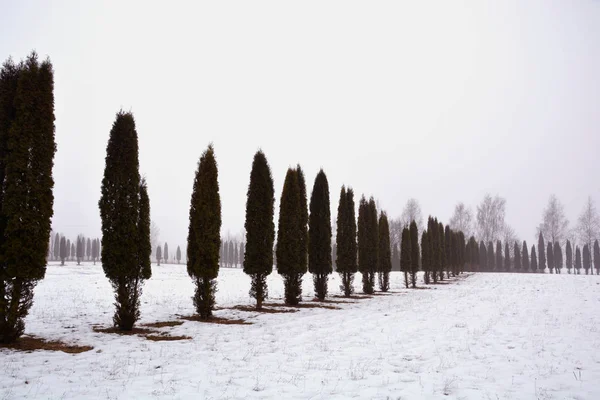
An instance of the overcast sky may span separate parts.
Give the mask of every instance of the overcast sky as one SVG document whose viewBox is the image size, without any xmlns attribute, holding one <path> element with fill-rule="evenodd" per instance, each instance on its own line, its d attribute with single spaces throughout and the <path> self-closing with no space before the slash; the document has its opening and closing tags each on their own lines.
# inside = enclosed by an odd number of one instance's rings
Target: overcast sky
<svg viewBox="0 0 600 400">
<path fill-rule="evenodd" d="M 161 230 L 160 241 L 184 246 L 187 235 L 189 204 L 195 170 L 202 151 L 213 141 L 218 162 L 224 234 L 242 231 L 250 169 L 255 150 L 264 149 L 272 169 L 278 199 L 287 167 L 300 162 L 306 173 L 309 196 L 318 168 L 324 168 L 329 180 L 334 221 L 341 184 L 351 185 L 357 194 L 374 195 L 391 217 L 398 216 L 410 196 L 419 200 L 425 216 L 432 214 L 447 222 L 459 200 L 475 208 L 487 191 L 507 198 L 507 220 L 521 238 L 534 242 L 535 230 L 551 192 L 565 204 L 568 218 L 574 224 L 588 195 L 600 202 L 600 1 L 377 1 L 206 1 L 5 1 L 0 14 L 0 57 L 24 58 L 32 49 L 51 58 L 55 71 L 56 140 L 54 229 L 69 235 L 100 236 L 99 199 L 108 133 L 119 108 L 133 111 L 139 136 L 141 172 L 148 179 L 152 218 Z"/>
</svg>

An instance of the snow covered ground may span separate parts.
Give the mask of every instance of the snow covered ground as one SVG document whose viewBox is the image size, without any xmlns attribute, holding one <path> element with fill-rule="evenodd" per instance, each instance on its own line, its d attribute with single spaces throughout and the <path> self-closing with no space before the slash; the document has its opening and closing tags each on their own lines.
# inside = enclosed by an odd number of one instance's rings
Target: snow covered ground
<svg viewBox="0 0 600 400">
<path fill-rule="evenodd" d="M 101 399 L 158 398 L 231 399 L 237 398 L 314 399 L 372 398 L 377 399 L 600 399 L 600 276 L 512 274 L 475 274 L 448 284 L 432 286 L 426 290 L 403 290 L 400 273 L 392 273 L 392 294 L 335 305 L 342 309 L 300 309 L 297 313 L 263 314 L 224 309 L 215 315 L 248 319 L 253 325 L 218 325 L 186 321 L 180 326 L 160 328 L 175 335 L 187 335 L 193 339 L 169 342 L 154 342 L 141 337 L 93 332 L 92 324 L 110 325 L 113 312 L 113 294 L 100 266 L 49 266 L 46 277 L 36 288 L 35 303 L 27 320 L 27 334 L 95 347 L 91 351 L 79 354 L 43 351 L 28 353 L 0 350 L 0 399 L 23 398 L 97 398 Z M 194 313 L 191 298 L 193 286 L 182 264 L 154 267 L 154 277 L 146 283 L 142 300 L 142 323 L 173 320 Z M 221 269 L 219 278 L 218 307 L 252 303 L 248 296 L 249 280 L 241 270 Z M 282 281 L 275 272 L 268 281 L 271 296 L 281 303 Z M 305 302 L 312 298 L 312 281 L 308 275 L 304 280 Z M 331 275 L 330 292 L 339 293 L 339 277 Z"/>
</svg>

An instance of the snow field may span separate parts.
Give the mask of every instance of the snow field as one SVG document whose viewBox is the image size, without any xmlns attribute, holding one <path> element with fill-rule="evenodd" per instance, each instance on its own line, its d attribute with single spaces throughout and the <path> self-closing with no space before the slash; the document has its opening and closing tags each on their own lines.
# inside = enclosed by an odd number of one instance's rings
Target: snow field
<svg viewBox="0 0 600 400">
<path fill-rule="evenodd" d="M 272 398 L 313 399 L 371 398 L 376 399 L 600 399 L 600 276 L 532 274 L 466 274 L 446 284 L 432 285 L 420 290 L 404 289 L 401 273 L 392 272 L 390 293 L 340 304 L 328 304 L 342 309 L 306 308 L 293 313 L 265 314 L 225 309 L 238 304 L 254 304 L 248 296 L 249 279 L 240 269 L 221 269 L 218 282 L 217 316 L 246 319 L 253 325 L 219 325 L 187 321 L 178 326 L 159 329 L 175 335 L 188 335 L 192 340 L 154 342 L 138 336 L 125 336 L 93 332 L 94 323 L 110 327 L 114 310 L 112 290 L 99 265 L 65 266 L 49 265 L 46 277 L 35 290 L 35 303 L 26 322 L 27 334 L 95 347 L 82 354 L 41 351 L 30 353 L 0 350 L 0 399 L 25 398 L 66 398 L 119 399 L 135 398 L 254 399 Z M 193 285 L 183 265 L 153 266 L 153 277 L 143 286 L 141 323 L 176 320 L 179 315 L 193 315 Z M 283 284 L 277 272 L 269 276 L 270 301 L 282 302 Z M 304 302 L 312 300 L 312 276 L 306 274 L 303 283 Z M 329 280 L 329 294 L 339 294 L 340 278 L 334 273 Z M 360 274 L 356 275 L 355 286 L 360 295 Z"/>
</svg>

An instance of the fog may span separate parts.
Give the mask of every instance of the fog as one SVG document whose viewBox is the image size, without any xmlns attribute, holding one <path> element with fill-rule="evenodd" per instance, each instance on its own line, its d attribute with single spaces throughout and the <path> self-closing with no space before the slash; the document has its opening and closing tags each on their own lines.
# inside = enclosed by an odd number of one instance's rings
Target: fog
<svg viewBox="0 0 600 400">
<path fill-rule="evenodd" d="M 287 167 L 300 163 L 305 171 L 309 194 L 318 169 L 323 168 L 329 180 L 334 221 L 341 184 L 351 185 L 357 194 L 373 195 L 392 218 L 400 215 L 408 198 L 418 199 L 425 217 L 431 213 L 447 223 L 460 200 L 474 209 L 486 193 L 506 198 L 506 220 L 521 238 L 533 242 L 548 199 L 553 192 L 563 204 L 572 227 L 590 195 L 599 204 L 598 164 L 600 144 L 600 1 L 482 1 L 463 2 L 381 2 L 323 1 L 285 2 L 147 2 L 13 1 L 4 3 L 0 15 L 0 57 L 22 59 L 34 48 L 42 57 L 50 56 L 55 70 L 56 153 L 53 229 L 73 238 L 80 232 L 89 237 L 101 236 L 98 203 L 108 135 L 116 112 L 122 108 L 134 112 L 139 136 L 141 173 L 148 179 L 152 219 L 160 229 L 160 242 L 184 246 L 187 235 L 189 204 L 196 165 L 203 150 L 212 141 L 218 161 L 224 235 L 239 233 L 243 228 L 247 186 L 254 151 L 262 147 L 270 163 L 278 199 Z"/>
</svg>

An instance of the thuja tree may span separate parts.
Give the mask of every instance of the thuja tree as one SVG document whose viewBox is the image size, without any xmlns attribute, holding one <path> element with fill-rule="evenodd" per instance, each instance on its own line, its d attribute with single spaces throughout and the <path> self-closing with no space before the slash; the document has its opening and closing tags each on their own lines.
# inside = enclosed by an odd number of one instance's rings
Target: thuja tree
<svg viewBox="0 0 600 400">
<path fill-rule="evenodd" d="M 60 254 L 61 266 L 63 266 L 65 265 L 65 261 L 67 258 L 67 241 L 65 237 L 63 237 L 65 236 L 61 237 L 60 246 Z"/>
<path fill-rule="evenodd" d="M 372 294 L 374 290 L 374 278 L 378 263 L 377 259 L 378 247 L 377 211 L 373 197 L 368 201 L 362 196 L 359 206 L 358 227 L 358 243 L 359 265 L 359 270 L 362 274 L 363 292 L 367 294 Z"/>
<path fill-rule="evenodd" d="M 412 255 L 410 231 L 408 227 L 404 227 L 402 231 L 401 237 L 400 260 L 400 266 L 404 276 L 404 282 L 407 289 L 409 286 L 409 272 L 411 271 L 412 261 Z M 425 262 L 427 258 L 427 255 L 424 251 L 423 258 L 423 262 Z"/>
<path fill-rule="evenodd" d="M 139 177 L 138 138 L 133 114 L 119 111 L 111 129 L 107 148 L 106 163 L 99 204 L 102 227 L 102 253 L 103 269 L 115 292 L 116 310 L 113 320 L 115 326 L 122 330 L 131 330 L 141 314 L 139 308 L 143 281 L 151 277 L 150 257 L 151 253 L 150 236 L 150 211 L 146 183 Z"/>
<path fill-rule="evenodd" d="M 441 260 L 441 258 L 439 254 L 441 250 L 440 245 L 438 230 L 438 225 L 436 221 L 430 216 L 428 222 L 428 235 L 430 250 L 429 256 L 431 276 L 433 283 L 437 283 L 438 279 L 438 273 L 440 270 L 438 265 Z"/>
<path fill-rule="evenodd" d="M 313 276 L 314 289 L 316 297 L 321 301 L 325 299 L 328 289 L 328 275 L 333 272 L 332 265 L 331 224 L 330 201 L 329 189 L 327 177 L 321 168 L 315 179 L 310 201 L 310 206 L 308 239 L 308 267 L 309 271 Z"/>
<path fill-rule="evenodd" d="M 453 233 L 448 224 L 447 226 L 446 224 L 444 232 L 444 250 L 445 254 L 444 259 L 445 263 L 446 275 L 449 279 L 452 263 L 452 237 Z"/>
<path fill-rule="evenodd" d="M 509 272 L 511 271 L 511 258 L 509 248 L 509 244 L 508 242 L 509 241 L 505 242 L 504 251 L 505 256 L 504 257 L 504 271 Z"/>
<path fill-rule="evenodd" d="M 589 274 L 589 270 L 591 266 L 590 253 L 588 245 L 586 243 L 583 248 L 583 267 L 585 271 L 586 275 Z"/>
<path fill-rule="evenodd" d="M 581 253 L 579 246 L 576 246 L 575 264 L 574 269 L 575 267 L 576 274 L 580 274 L 582 266 Z"/>
<path fill-rule="evenodd" d="M 410 225 L 409 229 L 410 233 L 410 280 L 412 288 L 416 288 L 417 275 L 419 268 L 419 257 L 418 228 L 416 222 L 413 220 Z"/>
<path fill-rule="evenodd" d="M 162 246 L 160 245 L 158 245 L 156 249 L 156 253 L 157 265 L 160 266 L 160 264 L 162 257 Z"/>
<path fill-rule="evenodd" d="M 271 171 L 265 155 L 261 150 L 254 155 L 247 194 L 246 211 L 245 221 L 246 241 L 244 252 L 243 271 L 251 277 L 250 296 L 256 300 L 256 308 L 261 310 L 264 299 L 268 297 L 267 276 L 272 273 L 273 263 L 273 247 L 275 234 L 274 217 L 274 186 Z"/>
<path fill-rule="evenodd" d="M 514 270 L 517 272 L 521 272 L 522 263 L 521 262 L 521 253 L 520 248 L 517 242 L 514 242 L 514 248 L 513 252 L 514 262 Z"/>
<path fill-rule="evenodd" d="M 284 289 L 285 303 L 289 305 L 297 305 L 301 299 L 301 289 L 302 277 L 306 271 L 306 264 L 304 258 L 304 248 L 305 243 L 303 240 L 304 230 L 302 225 L 303 221 L 303 215 L 300 186 L 298 180 L 298 175 L 297 170 L 289 168 L 286 175 L 280 202 L 280 210 L 277 237 L 276 255 L 278 273 L 282 275 L 284 280 Z"/>
<path fill-rule="evenodd" d="M 38 281 L 44 278 L 46 269 L 46 257 L 49 245 L 51 218 L 53 214 L 53 185 L 52 169 L 56 147 L 54 133 L 54 95 L 53 68 L 49 60 L 39 63 L 37 55 L 34 51 L 25 61 L 15 65 L 11 59 L 5 62 L 0 71 L 0 302 L 0 343 L 12 343 L 24 333 L 24 320 L 33 303 L 33 291 Z"/>
<path fill-rule="evenodd" d="M 391 269 L 391 257 L 390 236 L 388 219 L 385 212 L 381 212 L 378 223 L 378 275 L 379 289 L 383 292 L 387 292 L 389 289 L 389 277 Z"/>
<path fill-rule="evenodd" d="M 541 231 L 540 232 L 538 238 L 538 248 L 537 246 L 539 261 L 538 269 L 543 273 L 545 272 L 546 264 L 546 249 L 543 235 Z"/>
<path fill-rule="evenodd" d="M 429 285 L 430 281 L 430 251 L 431 253 L 430 247 L 429 236 L 428 231 L 424 230 L 422 234 L 421 241 L 421 261 L 422 267 L 424 274 L 424 283 Z"/>
<path fill-rule="evenodd" d="M 495 263 L 497 272 L 498 271 L 502 271 L 504 267 L 502 252 L 502 245 L 500 240 L 497 240 L 496 245 L 496 263 Z"/>
<path fill-rule="evenodd" d="M 522 272 L 528 272 L 530 267 L 529 265 L 530 259 L 529 261 L 528 247 L 526 241 L 523 241 L 521 257 L 522 265 Z"/>
<path fill-rule="evenodd" d="M 571 274 L 571 270 L 573 267 L 573 256 L 572 247 L 570 241 L 571 240 L 567 240 L 566 245 L 566 267 L 569 274 Z"/>
<path fill-rule="evenodd" d="M 495 260 L 494 247 L 493 242 L 489 241 L 487 247 L 487 263 L 488 269 L 490 272 L 494 272 L 496 268 L 495 265 Z"/>
<path fill-rule="evenodd" d="M 211 318 L 215 303 L 216 281 L 219 270 L 219 263 L 221 219 L 221 203 L 219 191 L 217 163 L 215 157 L 213 146 L 209 145 L 200 158 L 194 181 L 190 205 L 187 250 L 187 271 L 195 285 L 195 293 L 193 297 L 193 304 L 200 318 L 205 320 Z"/>
<path fill-rule="evenodd" d="M 535 245 L 533 245 L 531 251 L 531 269 L 533 273 L 537 272 L 538 267 L 538 263 Z"/>
<path fill-rule="evenodd" d="M 165 242 L 164 246 L 163 257 L 165 264 L 168 264 L 169 262 L 169 251 L 168 244 Z"/>
<path fill-rule="evenodd" d="M 554 253 L 554 264 L 555 272 L 560 275 L 563 265 L 563 260 L 562 249 L 559 243 L 557 242 L 556 241 L 553 247 Z"/>
<path fill-rule="evenodd" d="M 354 194 L 352 189 L 342 186 L 339 202 L 338 209 L 336 236 L 336 267 L 342 281 L 340 288 L 346 297 L 351 296 L 354 290 L 353 286 L 354 276 L 358 269 L 357 260 L 357 244 L 356 240 L 357 230 L 355 212 Z"/>
<path fill-rule="evenodd" d="M 442 222 L 438 222 L 438 244 L 439 248 L 438 253 L 438 265 L 437 265 L 439 273 L 439 279 L 442 280 L 444 279 L 444 270 L 447 262 L 446 258 L 445 245 L 444 226 Z M 437 223 L 437 218 L 435 220 Z"/>
<path fill-rule="evenodd" d="M 554 273 L 554 256 L 553 245 L 551 241 L 549 241 L 547 245 L 546 254 L 547 258 L 547 262 L 548 268 L 550 273 Z"/>
<path fill-rule="evenodd" d="M 594 267 L 596 270 L 596 274 L 600 276 L 600 245 L 597 239 L 594 243 L 594 253 L 593 251 L 594 258 L 593 256 Z"/>
<path fill-rule="evenodd" d="M 487 254 L 485 245 L 483 241 L 480 242 L 479 251 L 479 263 L 480 271 L 487 271 Z"/>
<path fill-rule="evenodd" d="M 309 216 L 308 211 L 307 194 L 305 178 L 302 168 L 298 164 L 295 171 L 296 172 L 299 192 L 299 197 L 300 205 L 299 209 L 300 213 L 300 226 L 298 234 L 300 242 L 300 269 L 305 273 L 307 269 L 308 257 L 308 220 Z"/>
<path fill-rule="evenodd" d="M 176 253 L 176 260 L 178 264 L 180 263 L 181 259 L 181 251 L 180 246 L 177 246 Z"/>
</svg>

